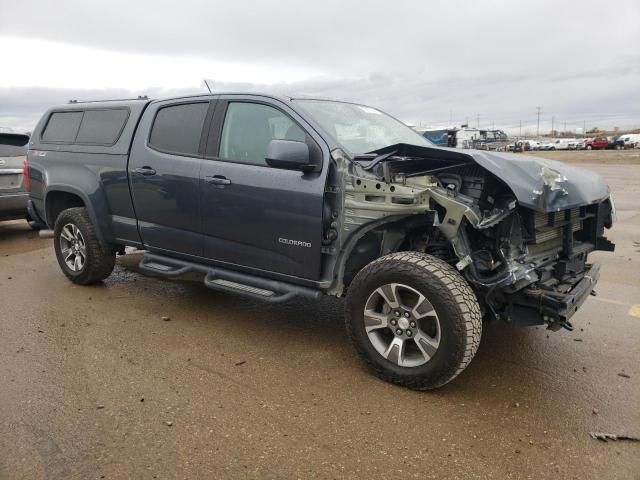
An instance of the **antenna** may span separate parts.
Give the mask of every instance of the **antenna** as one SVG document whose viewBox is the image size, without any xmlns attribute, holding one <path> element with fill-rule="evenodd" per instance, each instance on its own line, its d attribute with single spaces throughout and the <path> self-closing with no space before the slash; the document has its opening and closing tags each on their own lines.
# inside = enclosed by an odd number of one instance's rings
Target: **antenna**
<svg viewBox="0 0 640 480">
<path fill-rule="evenodd" d="M 204 83 L 210 94 L 211 92 L 212 94 L 212 91 L 207 80 L 208 79 L 204 79 Z"/>
</svg>

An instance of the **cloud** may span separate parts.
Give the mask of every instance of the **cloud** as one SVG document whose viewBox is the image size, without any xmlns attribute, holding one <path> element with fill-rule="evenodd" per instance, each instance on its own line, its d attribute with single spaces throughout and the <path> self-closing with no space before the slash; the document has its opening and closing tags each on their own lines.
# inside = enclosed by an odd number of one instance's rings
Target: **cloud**
<svg viewBox="0 0 640 480">
<path fill-rule="evenodd" d="M 69 0 L 63 5 L 47 1 L 12 2 L 3 0 L 0 28 L 4 57 L 22 68 L 5 70 L 0 78 L 0 123 L 29 128 L 49 105 L 73 98 L 127 97 L 145 93 L 154 97 L 201 90 L 202 77 L 214 79 L 216 91 L 246 90 L 294 93 L 350 100 L 375 105 L 406 121 L 419 124 L 475 123 L 479 115 L 481 125 L 518 129 L 521 120 L 527 129 L 535 125 L 535 106 L 543 106 L 542 124 L 549 130 L 551 119 L 572 128 L 583 125 L 638 127 L 640 117 L 640 58 L 632 47 L 640 44 L 640 4 L 635 0 L 622 0 L 611 9 L 594 0 L 524 2 L 504 0 L 452 2 L 441 0 L 426 2 L 395 0 L 301 2 L 292 0 L 269 2 L 185 0 L 179 3 L 161 0 L 93 2 Z"/>
</svg>

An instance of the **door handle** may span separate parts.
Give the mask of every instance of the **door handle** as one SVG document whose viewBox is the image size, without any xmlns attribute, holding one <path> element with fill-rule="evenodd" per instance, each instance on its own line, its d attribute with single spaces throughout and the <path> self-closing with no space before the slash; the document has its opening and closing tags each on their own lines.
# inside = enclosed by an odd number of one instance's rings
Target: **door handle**
<svg viewBox="0 0 640 480">
<path fill-rule="evenodd" d="M 140 174 L 144 176 L 148 176 L 155 175 L 156 171 L 152 168 L 148 166 L 142 166 L 144 167 L 139 167 L 134 170 L 134 172 Z"/>
<path fill-rule="evenodd" d="M 204 179 L 205 182 L 209 184 L 221 186 L 229 185 L 232 183 L 230 180 L 223 176 L 219 175 L 214 175 L 216 176 L 206 176 Z"/>
</svg>

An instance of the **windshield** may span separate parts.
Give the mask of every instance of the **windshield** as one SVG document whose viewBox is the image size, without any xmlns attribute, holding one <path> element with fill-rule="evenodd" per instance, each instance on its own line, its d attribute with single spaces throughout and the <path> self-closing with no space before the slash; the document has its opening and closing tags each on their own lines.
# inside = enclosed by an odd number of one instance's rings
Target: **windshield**
<svg viewBox="0 0 640 480">
<path fill-rule="evenodd" d="M 420 146 L 433 146 L 432 143 L 403 123 L 374 108 L 354 104 L 320 100 L 296 100 L 294 101 L 310 114 L 328 134 L 332 135 L 335 140 L 346 149 L 350 155 L 355 156 L 374 151 L 387 146 L 402 143 Z"/>
</svg>

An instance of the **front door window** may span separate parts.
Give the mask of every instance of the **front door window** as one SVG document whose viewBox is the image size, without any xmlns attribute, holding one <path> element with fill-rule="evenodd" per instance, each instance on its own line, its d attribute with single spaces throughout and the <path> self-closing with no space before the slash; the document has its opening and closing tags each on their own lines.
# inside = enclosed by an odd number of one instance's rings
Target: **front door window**
<svg viewBox="0 0 640 480">
<path fill-rule="evenodd" d="M 223 160 L 266 166 L 265 160 L 268 144 L 275 139 L 305 142 L 305 132 L 289 117 L 275 108 L 256 103 L 233 102 L 228 105 L 221 138 L 219 158 Z"/>
</svg>

